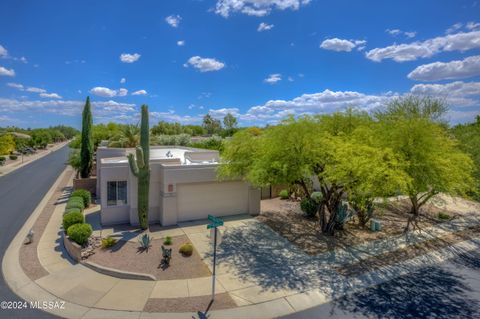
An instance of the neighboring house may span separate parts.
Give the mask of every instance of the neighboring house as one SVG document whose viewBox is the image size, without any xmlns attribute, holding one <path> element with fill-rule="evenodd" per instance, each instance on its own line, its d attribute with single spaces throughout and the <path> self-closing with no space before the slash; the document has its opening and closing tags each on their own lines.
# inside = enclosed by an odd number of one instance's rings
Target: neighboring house
<svg viewBox="0 0 480 319">
<path fill-rule="evenodd" d="M 260 190 L 243 181 L 217 181 L 216 170 L 219 164 L 219 155 L 218 151 L 196 149 L 185 147 L 150 147 L 150 168 L 149 219 L 150 223 L 160 223 L 165 226 L 174 225 L 181 222 L 208 218 L 208 214 L 219 216 L 246 214 L 257 215 L 260 211 Z M 134 149 L 99 147 L 96 154 L 97 166 L 97 197 L 100 197 L 101 209 L 101 221 L 103 225 L 127 223 L 138 226 L 137 205 L 137 181 L 130 169 L 126 155 L 130 153 L 134 153 Z"/>
</svg>

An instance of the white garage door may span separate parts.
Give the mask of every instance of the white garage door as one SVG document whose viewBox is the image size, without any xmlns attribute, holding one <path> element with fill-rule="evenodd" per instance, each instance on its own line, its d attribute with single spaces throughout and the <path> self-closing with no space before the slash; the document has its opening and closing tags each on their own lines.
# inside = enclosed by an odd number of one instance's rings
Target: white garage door
<svg viewBox="0 0 480 319">
<path fill-rule="evenodd" d="M 181 184 L 177 185 L 177 203 L 178 221 L 187 221 L 207 218 L 208 214 L 217 216 L 221 216 L 248 213 L 248 186 L 242 182 L 218 182 L 215 183 Z"/>
</svg>

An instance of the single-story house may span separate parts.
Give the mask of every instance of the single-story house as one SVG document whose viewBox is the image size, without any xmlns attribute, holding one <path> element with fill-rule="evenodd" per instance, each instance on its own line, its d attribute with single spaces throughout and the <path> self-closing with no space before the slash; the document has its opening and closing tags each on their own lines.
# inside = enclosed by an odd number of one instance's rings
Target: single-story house
<svg viewBox="0 0 480 319">
<path fill-rule="evenodd" d="M 174 225 L 180 222 L 204 219 L 210 214 L 217 216 L 223 216 L 241 214 L 259 215 L 260 210 L 260 203 L 261 197 L 260 190 L 243 181 L 236 180 L 222 181 L 217 179 L 216 168 L 221 165 L 218 151 L 197 149 L 186 147 L 150 147 L 150 170 L 149 223 L 159 223 L 165 226 Z M 103 225 L 109 225 L 127 223 L 138 226 L 137 203 L 137 179 L 132 173 L 128 163 L 127 154 L 134 153 L 134 149 L 99 147 L 96 154 L 97 192 L 101 206 L 101 221 Z"/>
</svg>

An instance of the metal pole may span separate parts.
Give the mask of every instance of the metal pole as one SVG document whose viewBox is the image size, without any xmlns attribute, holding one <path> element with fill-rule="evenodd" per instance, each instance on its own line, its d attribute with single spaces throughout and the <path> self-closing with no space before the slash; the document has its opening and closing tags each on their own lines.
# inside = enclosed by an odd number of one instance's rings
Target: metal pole
<svg viewBox="0 0 480 319">
<path fill-rule="evenodd" d="M 212 285 L 212 301 L 214 300 L 215 292 L 215 282 L 216 274 L 215 276 L 216 264 L 216 254 L 217 236 L 217 227 L 214 227 L 214 245 L 213 262 L 213 266 Z"/>
</svg>

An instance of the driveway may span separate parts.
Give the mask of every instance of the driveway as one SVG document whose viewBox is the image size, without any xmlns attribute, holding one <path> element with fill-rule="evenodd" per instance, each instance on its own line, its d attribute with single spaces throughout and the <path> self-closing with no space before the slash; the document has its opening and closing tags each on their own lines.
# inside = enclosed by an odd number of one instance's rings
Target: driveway
<svg viewBox="0 0 480 319">
<path fill-rule="evenodd" d="M 425 318 L 480 318 L 480 252 L 475 252 L 461 254 L 449 261 L 438 265 L 420 268 L 407 275 L 402 276 L 387 282 L 338 299 L 329 303 L 287 316 L 281 318 L 290 319 L 329 318 L 333 319 L 354 318 L 391 318 L 402 319 Z"/>
<path fill-rule="evenodd" d="M 0 229 L 0 251 L 2 258 L 11 241 L 58 177 L 65 167 L 65 163 L 68 157 L 69 150 L 68 145 L 31 163 L 5 176 L 0 176 L 0 212 L 1 216 Z M 55 317 L 42 311 L 27 309 L 14 311 L 10 310 L 0 310 L 0 318 L 53 318 Z M 9 289 L 4 280 L 2 271 L 0 279 L 0 301 L 19 301 L 20 299 Z"/>
</svg>

